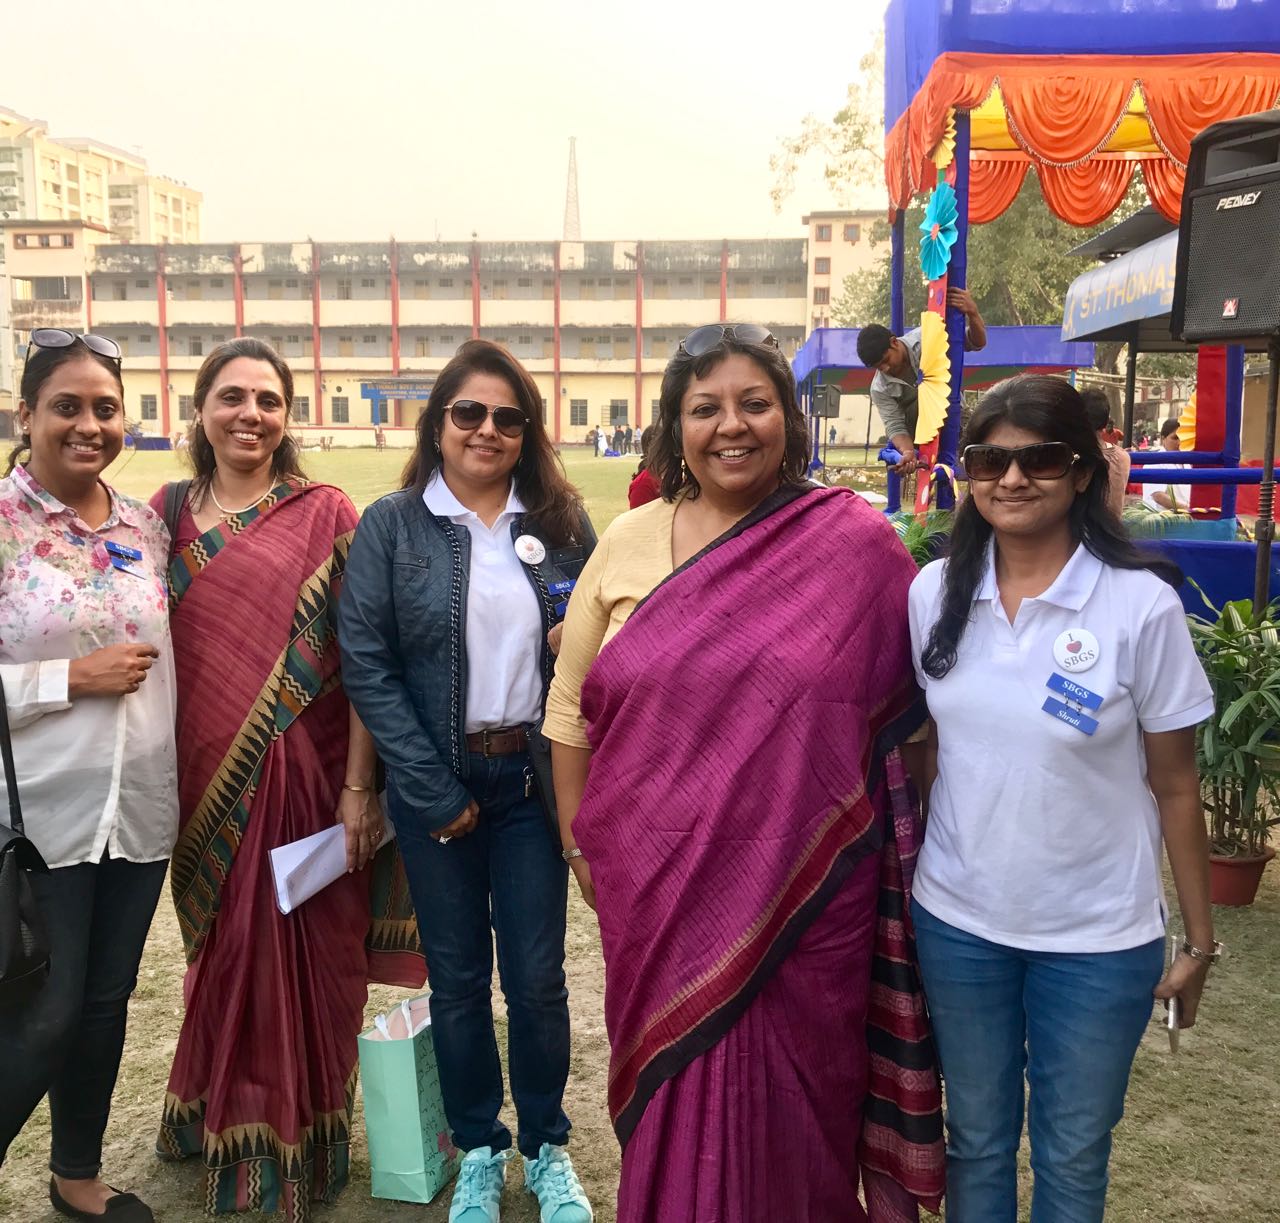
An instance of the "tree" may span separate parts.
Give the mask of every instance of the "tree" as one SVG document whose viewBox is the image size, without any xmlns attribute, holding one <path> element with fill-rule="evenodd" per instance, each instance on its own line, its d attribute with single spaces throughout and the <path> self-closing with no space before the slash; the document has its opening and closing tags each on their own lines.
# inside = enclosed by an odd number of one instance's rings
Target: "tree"
<svg viewBox="0 0 1280 1223">
<path fill-rule="evenodd" d="M 1089 266 L 1066 252 L 1141 207 L 1146 194 L 1136 178 L 1118 211 L 1102 225 L 1081 229 L 1060 220 L 1046 207 L 1033 172 L 1010 208 L 993 222 L 969 228 L 967 284 L 989 325 L 1060 324 L 1066 289 Z M 807 116 L 799 135 L 786 141 L 771 162 L 776 181 L 771 195 L 778 210 L 791 191 L 799 161 L 811 155 L 823 155 L 826 178 L 844 199 L 854 187 L 883 181 L 882 40 L 861 61 L 862 78 L 849 86 L 847 104 L 827 124 Z M 832 320 L 843 327 L 888 320 L 891 288 L 889 233 L 887 221 L 875 224 L 870 239 L 879 246 L 881 260 L 874 268 L 848 277 L 832 309 Z M 926 294 L 915 255 L 924 204 L 915 202 L 906 212 L 905 316 L 909 319 L 923 310 Z"/>
<path fill-rule="evenodd" d="M 769 159 L 775 182 L 770 195 L 778 213 L 794 188 L 795 176 L 801 162 L 816 154 L 822 156 L 825 176 L 838 198 L 845 198 L 853 187 L 883 183 L 883 87 L 884 59 L 883 32 L 859 62 L 859 77 L 848 86 L 846 103 L 830 122 L 820 120 L 812 114 L 804 117 L 799 134 L 783 141 L 780 151 Z"/>
</svg>

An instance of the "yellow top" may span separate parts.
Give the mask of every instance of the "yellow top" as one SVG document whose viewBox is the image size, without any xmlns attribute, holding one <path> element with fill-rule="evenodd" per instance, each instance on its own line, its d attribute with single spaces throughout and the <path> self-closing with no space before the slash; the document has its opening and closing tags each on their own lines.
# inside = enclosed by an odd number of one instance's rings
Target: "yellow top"
<svg viewBox="0 0 1280 1223">
<path fill-rule="evenodd" d="M 604 645 L 623 626 L 638 603 L 672 573 L 672 531 L 675 503 L 658 499 L 620 516 L 606 529 L 580 576 L 569 601 L 560 651 L 547 700 L 543 731 L 548 738 L 566 745 L 585 748 L 590 747 L 580 706 L 581 688 L 587 672 Z"/>
</svg>

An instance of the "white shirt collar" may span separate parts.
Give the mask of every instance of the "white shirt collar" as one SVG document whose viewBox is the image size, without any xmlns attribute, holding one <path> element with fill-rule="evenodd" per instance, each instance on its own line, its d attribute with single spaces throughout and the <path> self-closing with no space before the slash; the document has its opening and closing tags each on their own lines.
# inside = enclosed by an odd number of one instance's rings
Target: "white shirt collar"
<svg viewBox="0 0 1280 1223">
<path fill-rule="evenodd" d="M 1049 603 L 1071 611 L 1080 611 L 1093 592 L 1103 568 L 1103 562 L 1095 556 L 1081 543 L 1048 589 L 1033 601 Z M 998 595 L 995 570 L 995 538 L 988 543 L 984 574 L 975 596 L 975 601 L 993 601 Z"/>
<path fill-rule="evenodd" d="M 461 503 L 437 470 L 430 478 L 423 492 L 423 500 L 428 510 L 437 516 L 451 518 L 472 516 L 479 517 Z M 506 504 L 499 518 L 526 513 L 525 507 L 520 499 L 512 480 Z"/>
</svg>

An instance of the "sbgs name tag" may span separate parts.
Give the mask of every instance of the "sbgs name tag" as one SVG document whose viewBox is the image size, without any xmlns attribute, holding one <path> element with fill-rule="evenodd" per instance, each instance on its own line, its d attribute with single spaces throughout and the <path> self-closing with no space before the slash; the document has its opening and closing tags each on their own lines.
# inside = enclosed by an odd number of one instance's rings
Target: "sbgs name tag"
<svg viewBox="0 0 1280 1223">
<path fill-rule="evenodd" d="M 1087 735 L 1093 735 L 1098 727 L 1099 723 L 1080 709 L 1072 706 L 1050 695 L 1045 700 L 1042 710 L 1077 730 Z"/>
</svg>

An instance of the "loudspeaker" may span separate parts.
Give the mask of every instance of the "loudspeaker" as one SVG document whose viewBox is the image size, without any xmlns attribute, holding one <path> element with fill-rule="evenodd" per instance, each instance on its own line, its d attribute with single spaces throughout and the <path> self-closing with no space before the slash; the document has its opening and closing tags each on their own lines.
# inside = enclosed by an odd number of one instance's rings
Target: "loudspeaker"
<svg viewBox="0 0 1280 1223">
<path fill-rule="evenodd" d="M 836 418 L 840 417 L 841 391 L 838 385 L 831 383 L 826 385 L 821 385 L 814 388 L 811 404 L 811 412 L 813 416 L 824 418 Z"/>
<path fill-rule="evenodd" d="M 1280 332 L 1280 111 L 1275 110 L 1214 124 L 1193 139 L 1182 201 L 1170 333 L 1189 342 L 1217 342 L 1269 336 Z"/>
</svg>

